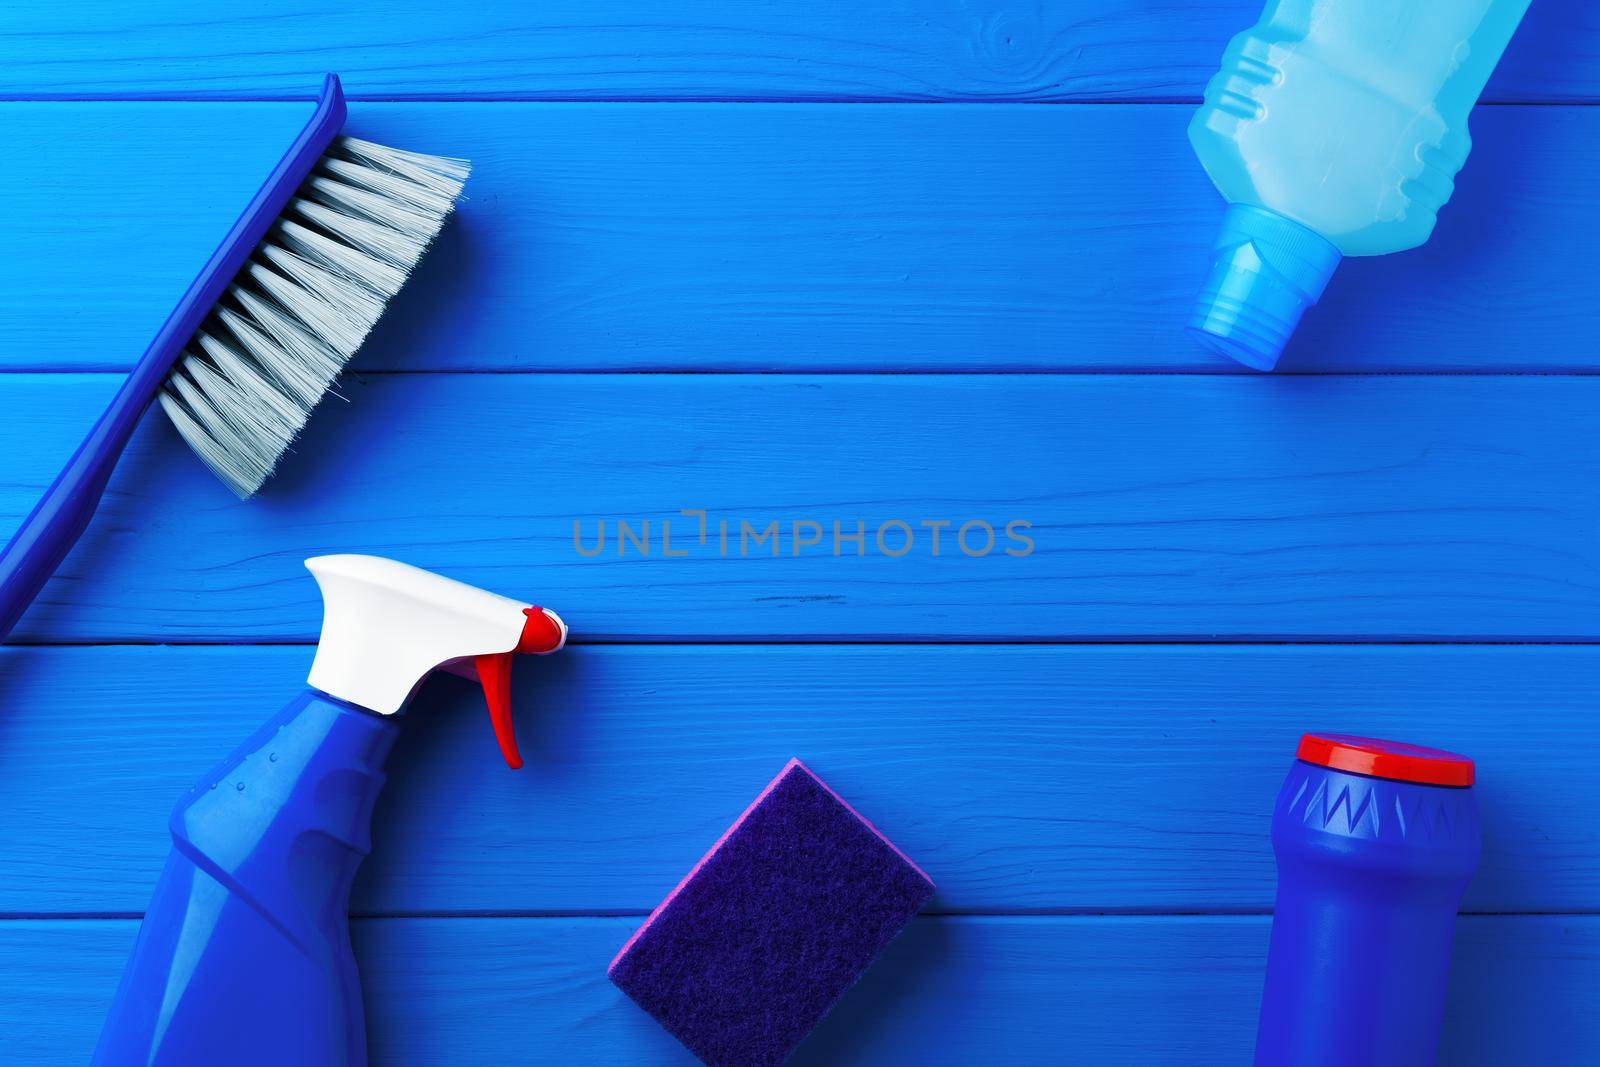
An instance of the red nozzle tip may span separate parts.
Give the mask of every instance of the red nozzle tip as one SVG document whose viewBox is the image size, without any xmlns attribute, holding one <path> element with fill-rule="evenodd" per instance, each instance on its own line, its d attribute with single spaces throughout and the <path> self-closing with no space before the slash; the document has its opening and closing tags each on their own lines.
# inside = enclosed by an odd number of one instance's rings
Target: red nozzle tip
<svg viewBox="0 0 1600 1067">
<path fill-rule="evenodd" d="M 523 609 L 527 619 L 515 650 L 519 654 L 546 654 L 559 650 L 565 643 L 567 632 L 565 625 L 554 613 L 536 606 Z"/>
</svg>

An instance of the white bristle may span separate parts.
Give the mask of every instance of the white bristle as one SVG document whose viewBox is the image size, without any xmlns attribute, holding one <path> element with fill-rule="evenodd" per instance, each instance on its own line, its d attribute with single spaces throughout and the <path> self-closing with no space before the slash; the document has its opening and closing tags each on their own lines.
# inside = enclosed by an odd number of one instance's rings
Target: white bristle
<svg viewBox="0 0 1600 1067">
<path fill-rule="evenodd" d="M 325 386 L 325 379 L 315 368 L 291 358 L 275 340 L 256 326 L 255 322 L 223 307 L 219 312 L 219 317 L 228 327 L 240 351 L 278 381 L 288 395 L 305 407 L 313 406 L 319 398 Z"/>
<path fill-rule="evenodd" d="M 454 197 L 422 185 L 392 172 L 344 160 L 330 160 L 325 165 L 326 171 L 346 184 L 363 187 L 388 200 L 407 204 L 431 218 L 448 209 Z"/>
<path fill-rule="evenodd" d="M 204 426 L 205 434 L 201 441 L 190 441 L 202 458 L 230 484 L 261 484 L 271 471 L 263 466 L 260 453 L 249 445 L 249 438 L 230 415 L 238 399 L 229 396 L 204 374 L 201 362 L 187 356 L 182 367 L 168 379 L 168 390 L 161 397 L 163 406 L 171 417 L 180 407 L 185 419 L 173 418 L 181 431 L 187 426 Z"/>
<path fill-rule="evenodd" d="M 386 172 L 454 202 L 471 171 L 467 161 L 405 151 L 346 136 L 340 146 L 342 156 L 381 172 Z"/>
<path fill-rule="evenodd" d="M 315 406 L 357 350 L 440 229 L 458 197 L 471 168 L 463 161 L 412 153 L 344 137 L 334 143 L 234 282 L 170 375 L 159 399 L 172 422 L 200 457 L 241 497 L 250 496 L 265 482 Z"/>
<path fill-rule="evenodd" d="M 247 267 L 248 282 L 254 282 L 257 291 L 275 299 L 280 308 L 304 325 L 314 336 L 326 340 L 342 359 L 348 359 L 358 348 L 384 307 L 366 290 L 336 282 L 342 291 L 333 296 L 320 289 L 311 288 L 257 264 Z M 351 294 L 367 296 L 373 306 L 359 311 L 352 310 Z"/>
<path fill-rule="evenodd" d="M 405 234 L 415 240 L 425 242 L 432 238 L 442 223 L 442 218 L 412 210 L 408 205 L 368 189 L 323 177 L 314 177 L 306 184 L 311 198 L 333 209 L 362 216 L 369 220 Z"/>
<path fill-rule="evenodd" d="M 290 203 L 290 209 L 325 231 L 337 229 L 341 238 L 356 247 L 402 268 L 418 259 L 426 243 L 400 231 L 375 222 L 340 212 L 325 205 L 303 198 L 298 198 Z"/>
<path fill-rule="evenodd" d="M 400 289 L 406 278 L 405 272 L 383 260 L 367 254 L 290 220 L 279 220 L 278 231 L 283 245 L 301 256 L 330 270 L 353 283 L 369 285 L 386 298 L 391 297 Z"/>
<path fill-rule="evenodd" d="M 243 350 L 268 378 L 273 378 L 291 393 L 306 398 L 311 405 L 338 375 L 347 359 L 326 340 L 301 327 L 271 301 L 240 287 L 235 287 L 231 294 L 243 315 L 226 308 L 219 309 L 218 316 L 240 342 Z M 277 359 L 272 354 L 280 349 L 291 358 Z"/>
<path fill-rule="evenodd" d="M 252 362 L 231 346 L 217 342 L 205 346 L 206 355 L 210 357 L 208 366 L 224 377 L 256 418 L 267 425 L 280 427 L 283 433 L 291 438 L 303 423 L 307 408 L 284 393 L 282 386 L 267 375 L 260 366 Z"/>
</svg>

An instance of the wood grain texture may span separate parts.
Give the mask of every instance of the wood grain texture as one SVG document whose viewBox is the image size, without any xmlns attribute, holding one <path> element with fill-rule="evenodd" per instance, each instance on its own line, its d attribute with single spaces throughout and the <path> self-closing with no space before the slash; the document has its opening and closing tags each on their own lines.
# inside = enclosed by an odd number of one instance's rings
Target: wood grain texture
<svg viewBox="0 0 1600 1067">
<path fill-rule="evenodd" d="M 915 920 L 800 1048 L 794 1067 L 842 1067 L 905 1063 L 962 1067 L 996 1060 L 1031 1064 L 1161 1067 L 1249 1061 L 1269 926 L 1265 917 L 1078 918 L 940 918 Z M 389 1065 L 581 1063 L 597 1067 L 695 1063 L 655 1023 L 605 980 L 604 966 L 638 921 L 633 919 L 358 920 L 352 930 L 363 973 L 371 1062 Z M 1465 917 L 1459 925 L 1439 1063 L 1459 1067 L 1573 1063 L 1600 1038 L 1600 1014 L 1592 992 L 1600 976 L 1600 919 L 1553 917 Z M 133 921 L 0 922 L 0 1023 L 16 1063 L 81 1063 L 87 1060 L 136 927 Z"/>
<path fill-rule="evenodd" d="M 467 156 L 477 163 L 468 200 L 357 362 L 370 370 L 1012 370 L 1241 372 L 1236 364 L 1202 353 L 1183 332 L 1223 209 L 1183 134 L 1191 107 L 357 104 L 350 129 L 381 142 Z M 23 255 L 0 257 L 0 369 L 123 369 L 136 358 L 304 118 L 305 104 L 5 104 L 0 125 L 30 164 L 0 173 L 0 194 Z M 1473 118 L 1475 148 L 1431 242 L 1411 253 L 1346 261 L 1286 355 L 1285 371 L 1594 371 L 1600 342 L 1591 281 L 1600 271 L 1600 110 L 1577 107 L 1486 108 Z"/>
<path fill-rule="evenodd" d="M 471 196 L 344 386 L 261 499 L 238 505 L 153 415 L 92 530 L 18 634 L 26 641 L 141 645 L 0 648 L 0 1030 L 16 1063 L 85 1061 L 166 848 L 165 816 L 181 791 L 302 683 L 316 631 L 321 608 L 299 560 L 321 550 L 386 553 L 560 608 L 587 644 L 522 668 L 516 685 L 526 770 L 501 770 L 478 696 L 454 678 L 429 682 L 409 717 L 354 902 L 375 1063 L 689 1063 L 602 975 L 617 946 L 786 758 L 799 754 L 933 874 L 940 895 L 807 1045 L 796 1064 L 1235 1064 L 1249 1057 L 1274 885 L 1267 813 L 1299 730 L 1324 727 L 1410 738 L 1478 756 L 1486 851 L 1460 928 L 1442 1064 L 1571 1063 L 1600 1043 L 1600 866 L 1579 789 L 1596 743 L 1595 647 L 1366 645 L 1086 646 L 1063 641 L 1600 641 L 1593 378 L 1250 378 L 1193 350 L 1180 331 L 1221 209 L 1182 132 L 1228 37 L 1258 16 L 1259 1 L 821 3 L 443 5 L 387 0 L 320 6 L 22 1 L 0 7 L 0 127 L 23 164 L 0 171 L 7 254 L 0 269 L 0 537 L 23 516 L 110 394 L 127 367 L 295 132 L 323 70 L 345 76 L 353 134 L 475 160 Z M 1288 372 L 1588 374 L 1596 369 L 1600 111 L 1600 88 L 1600 6 L 1540 0 L 1491 81 L 1456 197 L 1423 250 L 1344 265 L 1284 362 Z M 1034 554 L 984 557 L 880 554 L 869 529 L 888 519 L 1031 521 Z M 786 528 L 782 557 L 726 558 L 695 544 L 684 507 Z M 654 522 L 653 555 L 615 557 L 616 520 Z M 611 551 L 590 560 L 573 550 L 572 521 L 613 523 Z M 832 520 L 869 525 L 864 559 L 827 550 Z M 765 641 L 1041 642 L 1037 644 L 623 644 Z M 899 371 L 1088 372 L 1087 376 L 888 376 Z M 788 555 L 797 520 L 820 522 L 822 546 Z M 666 518 L 685 557 L 662 552 Z"/>
<path fill-rule="evenodd" d="M 339 72 L 354 96 L 376 98 L 858 100 L 1128 100 L 1197 98 L 1231 37 L 1260 18 L 1257 0 L 1188 4 L 1165 0 L 1088 0 L 1072 3 L 1006 2 L 1002 0 L 835 0 L 797 5 L 770 0 L 715 0 L 662 6 L 633 0 L 598 5 L 568 0 L 529 5 L 494 3 L 438 5 L 415 0 L 363 0 L 331 6 L 218 2 L 199 10 L 183 0 L 149 0 L 133 5 L 97 0 L 73 5 L 17 0 L 0 9 L 0 93 L 13 97 L 156 96 L 190 98 L 304 96 L 328 69 Z M 1491 100 L 1592 100 L 1600 88 L 1600 17 L 1583 0 L 1543 0 L 1533 5 L 1485 95 Z"/>
<path fill-rule="evenodd" d="M 352 907 L 360 914 L 644 913 L 656 904 L 789 758 L 800 756 L 928 871 L 940 889 L 930 907 L 938 912 L 1268 911 L 1276 879 L 1268 837 L 1271 806 L 1302 729 L 1332 729 L 1402 738 L 1461 750 L 1478 757 L 1486 848 L 1464 906 L 1476 912 L 1600 911 L 1594 832 L 1586 807 L 1570 802 L 1600 739 L 1600 701 L 1593 684 L 1600 649 L 1534 647 L 1468 648 L 704 647 L 578 648 L 519 668 L 515 707 L 527 768 L 516 774 L 501 767 L 479 694 L 455 677 L 432 681 L 411 709 Z M 1 915 L 140 913 L 168 848 L 167 815 L 185 789 L 301 687 L 310 648 L 5 649 L 0 656 L 0 805 Z"/>
<path fill-rule="evenodd" d="M 1226 640 L 1549 639 L 1589 641 L 1600 637 L 1595 524 L 1600 514 L 1600 458 L 1591 445 L 1600 381 L 1592 378 L 1270 378 L 1148 376 L 390 375 L 348 380 L 262 495 L 238 503 L 156 415 L 141 430 L 89 532 L 25 618 L 17 636 L 29 641 L 311 641 L 320 630 L 320 600 L 300 561 L 330 550 L 380 553 L 560 608 L 582 640 Z M 0 454 L 8 457 L 0 497 L 0 529 L 20 521 L 104 403 L 115 378 L 83 375 L 0 376 Z M 956 547 L 958 526 L 988 522 L 995 547 L 975 558 Z M 1003 533 L 1011 521 L 1030 522 L 1031 554 Z M 741 523 L 782 536 L 740 544 Z M 699 544 L 694 508 L 710 509 L 707 542 Z M 862 548 L 832 538 L 834 521 L 843 536 L 865 529 Z M 976 525 L 965 543 L 976 554 L 988 543 Z M 928 523 L 947 522 L 935 557 Z M 644 521 L 652 522 L 649 557 L 640 554 Z M 617 555 L 621 520 L 635 535 Z M 608 521 L 605 548 L 595 552 L 600 519 Z M 731 529 L 725 556 L 716 523 Z"/>
</svg>

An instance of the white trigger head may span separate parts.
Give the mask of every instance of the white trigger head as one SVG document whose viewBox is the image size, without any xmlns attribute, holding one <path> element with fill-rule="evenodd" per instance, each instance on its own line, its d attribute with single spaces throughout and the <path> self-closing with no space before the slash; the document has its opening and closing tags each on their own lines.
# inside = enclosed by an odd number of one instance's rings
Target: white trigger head
<svg viewBox="0 0 1600 1067">
<path fill-rule="evenodd" d="M 516 651 L 528 619 L 526 604 L 394 560 L 366 555 L 341 554 L 315 557 L 305 561 L 323 593 L 324 617 L 319 645 L 307 683 L 335 697 L 385 715 L 397 712 L 428 673 L 451 662 Z"/>
</svg>

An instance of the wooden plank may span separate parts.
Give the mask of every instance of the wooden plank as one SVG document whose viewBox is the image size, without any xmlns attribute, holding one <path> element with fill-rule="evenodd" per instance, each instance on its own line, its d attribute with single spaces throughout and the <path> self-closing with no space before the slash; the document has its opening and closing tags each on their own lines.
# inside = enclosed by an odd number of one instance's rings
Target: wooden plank
<svg viewBox="0 0 1600 1067">
<path fill-rule="evenodd" d="M 663 6 L 631 0 L 601 5 L 562 0 L 532 6 L 505 4 L 436 5 L 414 0 L 368 0 L 284 13 L 233 0 L 208 6 L 202 19 L 180 0 L 152 0 L 132 6 L 103 0 L 70 6 L 20 0 L 0 10 L 0 92 L 10 97 L 148 96 L 193 99 L 304 95 L 327 69 L 340 72 L 353 95 L 370 98 L 530 99 L 1043 100 L 1197 98 L 1232 35 L 1258 20 L 1258 0 L 1183 5 L 1169 0 L 1079 0 L 1073 3 L 1019 5 L 993 0 L 871 0 L 806 4 L 705 2 Z M 1543 0 L 1533 6 L 1488 90 L 1489 99 L 1534 100 L 1594 99 L 1600 52 L 1600 20 L 1582 0 Z"/>
<path fill-rule="evenodd" d="M 155 414 L 147 421 L 94 524 L 17 632 L 28 641 L 310 641 L 320 629 L 320 600 L 300 561 L 329 550 L 383 553 L 562 609 L 583 640 L 1238 640 L 1593 640 L 1600 636 L 1598 456 L 1592 446 L 1600 383 L 1596 378 L 1254 378 L 1147 376 L 389 375 L 349 381 L 258 500 L 240 505 Z M 98 411 L 115 379 L 80 375 L 2 377 L 0 529 L 20 521 Z M 688 509 L 709 509 L 705 544 Z"/>
<path fill-rule="evenodd" d="M 367 369 L 700 370 L 1180 370 L 1234 374 L 1238 366 L 1200 351 L 1183 331 L 1223 208 L 1183 135 L 1191 107 L 357 104 L 350 127 L 378 141 L 468 156 L 477 163 L 468 201 L 359 360 Z M 0 103 L 0 126 L 31 165 L 0 174 L 0 191 L 24 254 L 0 259 L 0 369 L 122 369 L 135 359 L 304 117 L 305 104 L 34 104 Z M 1593 371 L 1600 346 L 1590 280 L 1600 272 L 1600 113 L 1590 107 L 1487 108 L 1473 119 L 1475 149 L 1432 241 L 1413 253 L 1345 262 L 1284 361 L 1285 371 Z"/>
<path fill-rule="evenodd" d="M 937 912 L 1267 911 L 1276 877 L 1268 837 L 1271 806 L 1302 729 L 1339 729 L 1457 748 L 1478 757 L 1486 849 L 1465 905 L 1471 911 L 1589 911 L 1600 903 L 1588 810 L 1570 801 L 1596 747 L 1600 704 L 1592 683 L 1600 650 L 1582 648 L 1130 647 L 583 647 L 520 667 L 516 707 L 527 769 L 515 774 L 501 767 L 477 691 L 454 677 L 432 681 L 409 715 L 353 906 L 359 914 L 648 912 L 790 757 L 802 757 L 932 874 Z M 189 785 L 299 689 L 309 665 L 310 648 L 4 649 L 0 670 L 7 705 L 0 728 L 1 915 L 138 914 L 167 851 L 167 813 Z"/>
<path fill-rule="evenodd" d="M 901 1063 L 966 1066 L 1003 1059 L 1036 1064 L 1179 1065 L 1249 1061 L 1269 923 L 1265 917 L 971 918 L 917 919 L 811 1035 L 792 1062 L 797 1066 Z M 363 973 L 373 1063 L 473 1065 L 549 1058 L 594 1065 L 693 1064 L 690 1056 L 604 978 L 604 966 L 638 920 L 569 918 L 533 920 L 358 920 L 352 929 Z M 1514 1063 L 1569 1063 L 1600 1041 L 1600 1013 L 1592 993 L 1600 974 L 1600 921 L 1593 917 L 1466 917 L 1459 927 L 1440 1061 L 1456 1067 L 1500 1067 Z M 135 928 L 132 921 L 0 922 L 0 1019 L 18 1063 L 82 1063 L 88 1058 Z"/>
</svg>

